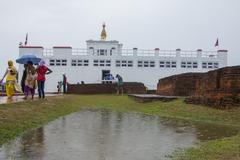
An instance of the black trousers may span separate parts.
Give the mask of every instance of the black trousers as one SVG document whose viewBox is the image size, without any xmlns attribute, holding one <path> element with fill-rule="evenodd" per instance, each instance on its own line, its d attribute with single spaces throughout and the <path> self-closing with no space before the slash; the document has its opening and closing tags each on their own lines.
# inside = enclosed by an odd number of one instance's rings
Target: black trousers
<svg viewBox="0 0 240 160">
<path fill-rule="evenodd" d="M 63 93 L 66 93 L 66 84 L 63 84 Z"/>
<path fill-rule="evenodd" d="M 38 90 L 39 98 L 45 98 L 44 85 L 45 81 L 38 81 Z"/>
</svg>

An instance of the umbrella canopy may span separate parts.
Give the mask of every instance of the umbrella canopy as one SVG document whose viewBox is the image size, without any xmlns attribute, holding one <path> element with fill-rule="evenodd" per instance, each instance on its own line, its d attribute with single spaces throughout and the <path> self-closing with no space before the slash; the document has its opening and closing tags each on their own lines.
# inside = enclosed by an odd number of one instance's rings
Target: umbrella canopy
<svg viewBox="0 0 240 160">
<path fill-rule="evenodd" d="M 28 61 L 32 61 L 33 63 L 33 64 L 37 65 L 41 60 L 41 58 L 39 58 L 34 55 L 24 55 L 22 56 L 16 60 L 17 63 L 22 64 L 27 64 Z"/>
</svg>

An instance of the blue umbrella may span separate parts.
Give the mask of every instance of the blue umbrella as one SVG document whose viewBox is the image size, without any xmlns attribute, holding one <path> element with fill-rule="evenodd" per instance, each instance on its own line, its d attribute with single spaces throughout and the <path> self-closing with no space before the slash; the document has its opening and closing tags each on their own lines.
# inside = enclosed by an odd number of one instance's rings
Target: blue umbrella
<svg viewBox="0 0 240 160">
<path fill-rule="evenodd" d="M 16 60 L 17 63 L 22 64 L 27 64 L 28 61 L 34 62 L 32 63 L 36 65 L 41 61 L 41 58 L 39 58 L 34 55 L 24 55 L 22 56 Z"/>
</svg>

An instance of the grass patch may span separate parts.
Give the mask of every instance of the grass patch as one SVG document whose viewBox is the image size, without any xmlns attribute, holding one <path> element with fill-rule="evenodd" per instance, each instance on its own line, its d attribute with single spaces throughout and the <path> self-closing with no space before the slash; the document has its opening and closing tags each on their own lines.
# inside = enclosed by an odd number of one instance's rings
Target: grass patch
<svg viewBox="0 0 240 160">
<path fill-rule="evenodd" d="M 236 129 L 240 129 L 240 108 L 236 108 L 228 110 L 219 110 L 207 107 L 188 104 L 185 104 L 182 99 L 169 102 L 159 102 L 159 101 L 148 103 L 140 103 L 136 102 L 127 96 L 105 95 L 63 95 L 65 96 L 49 97 L 46 100 L 26 101 L 13 104 L 0 104 L 0 144 L 2 144 L 22 133 L 27 130 L 41 126 L 57 118 L 86 108 L 99 109 L 107 109 L 120 112 L 139 112 L 150 115 L 155 115 L 170 118 L 175 118 L 195 122 L 207 123 L 217 125 L 224 125 Z M 218 157 L 225 157 L 225 159 L 236 158 L 239 152 L 240 135 L 220 140 L 211 141 L 201 144 L 196 148 L 192 148 L 181 154 L 181 159 L 184 154 L 184 158 L 191 160 L 210 159 L 223 160 Z"/>
<path fill-rule="evenodd" d="M 184 151 L 181 151 L 177 152 L 174 154 L 172 159 L 175 160 L 240 160 L 240 135 L 239 135 L 228 138 L 221 139 L 219 140 L 215 140 L 199 144 L 197 147 L 188 149 Z"/>
</svg>

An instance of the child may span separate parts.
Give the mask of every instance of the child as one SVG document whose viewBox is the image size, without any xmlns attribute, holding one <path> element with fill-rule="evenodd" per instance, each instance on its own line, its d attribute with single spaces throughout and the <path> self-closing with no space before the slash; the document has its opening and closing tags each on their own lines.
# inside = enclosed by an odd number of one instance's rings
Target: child
<svg viewBox="0 0 240 160">
<path fill-rule="evenodd" d="M 58 82 L 57 87 L 58 95 L 60 92 L 60 82 Z"/>
</svg>

